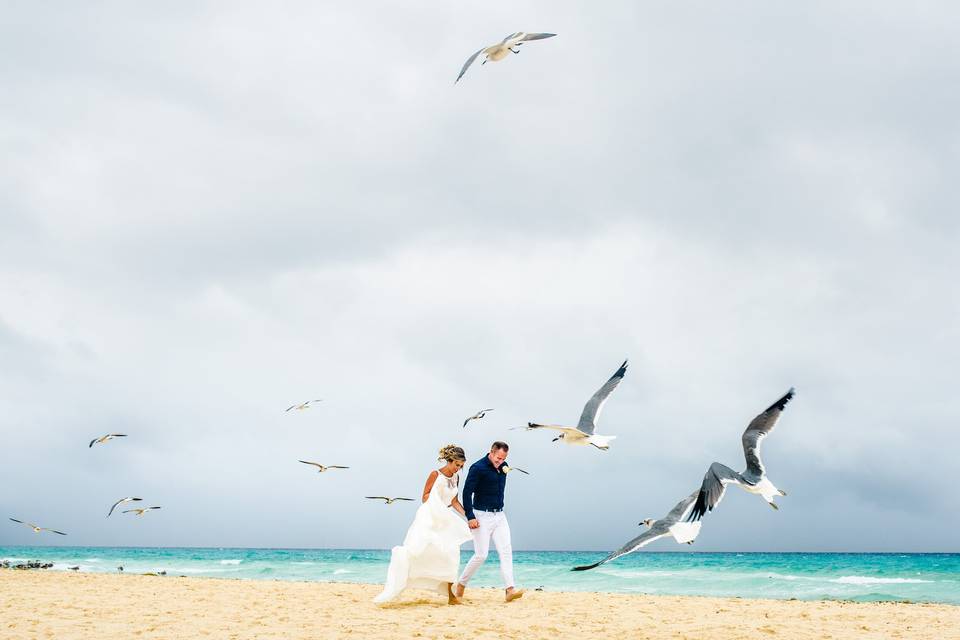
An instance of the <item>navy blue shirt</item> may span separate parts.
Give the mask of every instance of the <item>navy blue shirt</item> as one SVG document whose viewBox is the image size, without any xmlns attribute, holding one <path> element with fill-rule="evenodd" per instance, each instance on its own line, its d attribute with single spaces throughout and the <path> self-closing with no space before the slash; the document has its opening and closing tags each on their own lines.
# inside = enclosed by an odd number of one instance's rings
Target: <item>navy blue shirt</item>
<svg viewBox="0 0 960 640">
<path fill-rule="evenodd" d="M 491 463 L 488 456 L 484 456 L 483 458 L 473 463 L 469 469 L 463 490 L 463 505 L 467 519 L 475 519 L 474 508 L 481 511 L 502 510 L 504 505 L 504 493 L 507 474 L 500 470 L 507 464 L 505 459 L 499 470 Z"/>
</svg>

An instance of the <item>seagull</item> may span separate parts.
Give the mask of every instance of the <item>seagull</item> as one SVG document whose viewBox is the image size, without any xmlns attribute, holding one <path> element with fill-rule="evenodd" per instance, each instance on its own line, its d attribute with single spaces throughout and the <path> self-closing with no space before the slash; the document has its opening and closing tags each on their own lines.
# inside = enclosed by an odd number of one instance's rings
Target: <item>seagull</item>
<svg viewBox="0 0 960 640">
<path fill-rule="evenodd" d="M 141 501 L 143 498 L 135 497 L 126 497 L 119 500 L 111 506 L 110 510 L 107 517 L 110 517 L 117 506 L 118 506 L 127 502 L 137 501 Z"/>
<path fill-rule="evenodd" d="M 43 531 L 49 531 L 56 534 L 65 536 L 66 534 L 62 532 L 44 527 L 40 527 L 32 523 L 26 522 L 21 521 L 13 518 L 9 518 L 11 521 L 22 524 L 29 527 L 36 533 L 40 533 Z"/>
<path fill-rule="evenodd" d="M 78 566 L 72 566 L 74 567 L 69 567 L 69 570 L 74 571 L 79 571 L 80 567 Z"/>
<path fill-rule="evenodd" d="M 285 412 L 289 412 L 291 410 L 304 410 L 310 408 L 311 404 L 317 402 L 321 402 L 323 399 L 316 399 L 314 400 L 309 400 L 305 402 L 297 404 L 292 405 L 285 410 Z"/>
<path fill-rule="evenodd" d="M 741 474 L 718 462 L 712 463 L 704 477 L 696 504 L 687 519 L 691 521 L 700 520 L 708 511 L 712 511 L 719 503 L 724 495 L 728 484 L 733 483 L 738 485 L 748 492 L 760 495 L 775 510 L 779 508 L 774 501 L 775 496 L 786 496 L 785 492 L 777 488 L 766 476 L 764 467 L 760 458 L 760 443 L 772 431 L 785 407 L 795 394 L 795 389 L 791 387 L 785 394 L 751 421 L 742 435 L 741 441 L 746 461 L 746 468 Z"/>
<path fill-rule="evenodd" d="M 93 444 L 103 443 L 117 437 L 127 437 L 127 434 L 109 434 L 96 438 L 90 441 L 88 448 L 92 448 Z"/>
<path fill-rule="evenodd" d="M 331 465 L 327 466 L 314 462 L 300 460 L 298 461 L 305 464 L 312 465 L 318 467 L 319 471 L 317 472 L 321 473 L 325 472 L 331 469 L 348 469 L 349 467 L 345 466 Z"/>
<path fill-rule="evenodd" d="M 484 409 L 480 411 L 474 415 L 467 418 L 463 423 L 464 429 L 470 421 L 473 420 L 483 419 L 486 413 L 495 410 L 491 408 L 489 409 Z"/>
<path fill-rule="evenodd" d="M 365 496 L 365 498 L 370 499 L 377 499 L 384 500 L 386 505 L 392 504 L 396 501 L 415 501 L 411 498 L 399 497 L 394 498 L 382 496 Z"/>
<path fill-rule="evenodd" d="M 501 465 L 500 470 L 504 473 L 508 473 L 512 471 L 517 471 L 527 475 L 530 473 L 520 468 L 510 466 L 506 465 Z"/>
<path fill-rule="evenodd" d="M 455 82 L 460 80 L 477 57 L 481 54 L 485 54 L 485 59 L 482 64 L 484 64 L 488 61 L 499 61 L 507 57 L 509 53 L 519 54 L 519 50 L 514 48 L 521 46 L 524 42 L 529 41 L 550 38 L 556 35 L 551 33 L 535 33 L 517 32 L 507 36 L 499 43 L 480 49 L 468 58 L 461 70 Z"/>
<path fill-rule="evenodd" d="M 157 506 L 152 506 L 144 508 L 136 508 L 129 510 L 124 510 L 123 513 L 135 513 L 139 517 L 143 516 L 147 511 L 161 509 L 161 507 Z"/>
<path fill-rule="evenodd" d="M 648 530 L 628 542 L 598 562 L 590 565 L 574 567 L 572 571 L 582 571 L 591 569 L 624 555 L 631 553 L 654 541 L 667 536 L 672 536 L 679 543 L 692 544 L 699 533 L 701 522 L 681 522 L 692 508 L 699 493 L 698 489 L 682 500 L 665 516 L 661 520 L 647 519 L 643 520 L 639 525 L 646 525 Z"/>
<path fill-rule="evenodd" d="M 626 360 L 605 384 L 592 396 L 583 409 L 577 428 L 552 425 L 543 425 L 529 422 L 526 430 L 545 428 L 562 432 L 553 441 L 561 440 L 569 445 L 591 445 L 602 450 L 608 450 L 610 441 L 616 438 L 616 436 L 606 436 L 595 433 L 596 421 L 608 397 L 620 383 L 625 374 L 627 366 Z"/>
</svg>

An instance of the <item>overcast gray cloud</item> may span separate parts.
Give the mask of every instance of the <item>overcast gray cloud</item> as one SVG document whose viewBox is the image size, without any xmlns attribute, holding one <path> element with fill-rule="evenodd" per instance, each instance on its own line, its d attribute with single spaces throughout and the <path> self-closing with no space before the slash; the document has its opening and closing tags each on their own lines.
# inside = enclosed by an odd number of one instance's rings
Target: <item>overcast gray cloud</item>
<svg viewBox="0 0 960 640">
<path fill-rule="evenodd" d="M 956 550 L 960 501 L 946 485 L 957 445 L 954 371 L 960 356 L 956 196 L 949 182 L 960 153 L 957 10 L 951 3 L 612 3 L 524 2 L 501 6 L 335 2 L 268 8 L 252 3 L 8 5 L 0 33 L 0 419 L 5 453 L 0 472 L 0 513 L 68 531 L 71 544 L 389 547 L 401 539 L 413 511 L 367 504 L 369 491 L 417 494 L 441 444 L 460 442 L 476 460 L 496 437 L 511 442 L 511 459 L 534 475 L 511 479 L 507 502 L 517 548 L 612 548 L 697 485 L 710 461 L 742 465 L 739 435 L 747 421 L 792 384 L 799 393 L 763 450 L 770 476 L 789 493 L 778 513 L 737 492 L 707 519 L 700 550 Z M 601 432 L 619 435 L 609 453 L 561 447 L 539 433 L 507 430 L 529 421 L 574 421 L 587 398 L 626 356 L 632 367 L 603 414 Z M 452 85 L 469 53 L 516 30 L 558 32 L 503 64 L 478 66 Z M 141 495 L 165 509 L 148 520 L 103 519 L 110 504 L 123 495 Z M 350 473 L 318 475 L 296 462 L 300 458 L 352 466 Z M 0 545 L 38 542 L 26 529 L 0 527 Z M 307 412 L 284 414 L 286 405 L 317 396 L 326 401 Z M 88 449 L 88 440 L 114 429 L 131 437 Z M 463 431 L 462 419 L 485 405 L 497 410 Z M 760 540 L 744 540 L 741 522 L 748 517 Z"/>
</svg>

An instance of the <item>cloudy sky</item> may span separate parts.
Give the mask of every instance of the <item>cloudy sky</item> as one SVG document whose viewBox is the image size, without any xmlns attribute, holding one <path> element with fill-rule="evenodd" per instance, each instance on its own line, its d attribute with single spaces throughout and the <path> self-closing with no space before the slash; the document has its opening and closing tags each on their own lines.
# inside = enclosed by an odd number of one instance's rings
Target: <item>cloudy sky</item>
<svg viewBox="0 0 960 640">
<path fill-rule="evenodd" d="M 748 421 L 792 385 L 798 393 L 763 449 L 769 476 L 788 493 L 775 513 L 757 497 L 734 490 L 706 521 L 697 550 L 959 551 L 960 499 L 952 486 L 960 437 L 955 385 L 960 349 L 960 222 L 954 185 L 960 153 L 960 12 L 952 2 L 518 2 L 470 5 L 412 0 L 408 2 L 244 3 L 6 3 L 0 29 L 0 514 L 67 531 L 79 545 L 388 547 L 401 541 L 415 507 L 365 502 L 369 493 L 417 496 L 442 444 L 459 443 L 477 460 L 496 438 L 511 443 L 510 460 L 533 474 L 509 479 L 507 505 L 516 549 L 608 549 L 637 534 L 639 519 L 660 516 L 697 485 L 714 459 L 741 470 L 740 434 Z M 600 432 L 619 436 L 608 453 L 551 443 L 547 433 L 507 430 L 530 421 L 575 424 L 583 404 L 626 357 L 631 368 L 603 412 Z M 474 67 L 454 86 L 459 67 L 472 52 L 516 30 L 557 32 L 502 63 Z M 131 494 L 164 508 L 142 519 L 104 517 L 112 501 Z M 0 527 L 0 545 L 61 543 L 9 523 Z M 352 466 L 347 472 L 318 475 L 297 459 Z M 325 401 L 310 411 L 283 413 L 288 404 L 314 397 Z M 113 430 L 130 436 L 89 449 L 89 439 Z M 462 419 L 485 406 L 496 410 L 463 430 Z"/>
</svg>

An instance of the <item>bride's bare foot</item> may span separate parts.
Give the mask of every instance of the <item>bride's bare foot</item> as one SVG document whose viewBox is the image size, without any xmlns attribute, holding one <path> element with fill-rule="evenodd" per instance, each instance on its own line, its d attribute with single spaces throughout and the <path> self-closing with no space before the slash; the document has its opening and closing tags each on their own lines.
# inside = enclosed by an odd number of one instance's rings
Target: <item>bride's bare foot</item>
<svg viewBox="0 0 960 640">
<path fill-rule="evenodd" d="M 522 590 L 515 590 L 514 587 L 506 590 L 505 602 L 509 603 L 514 600 L 521 598 L 525 592 Z"/>
<path fill-rule="evenodd" d="M 454 593 L 457 598 L 462 598 L 464 594 L 465 590 L 465 586 L 461 583 L 457 583 L 456 586 L 455 591 Z"/>
</svg>

